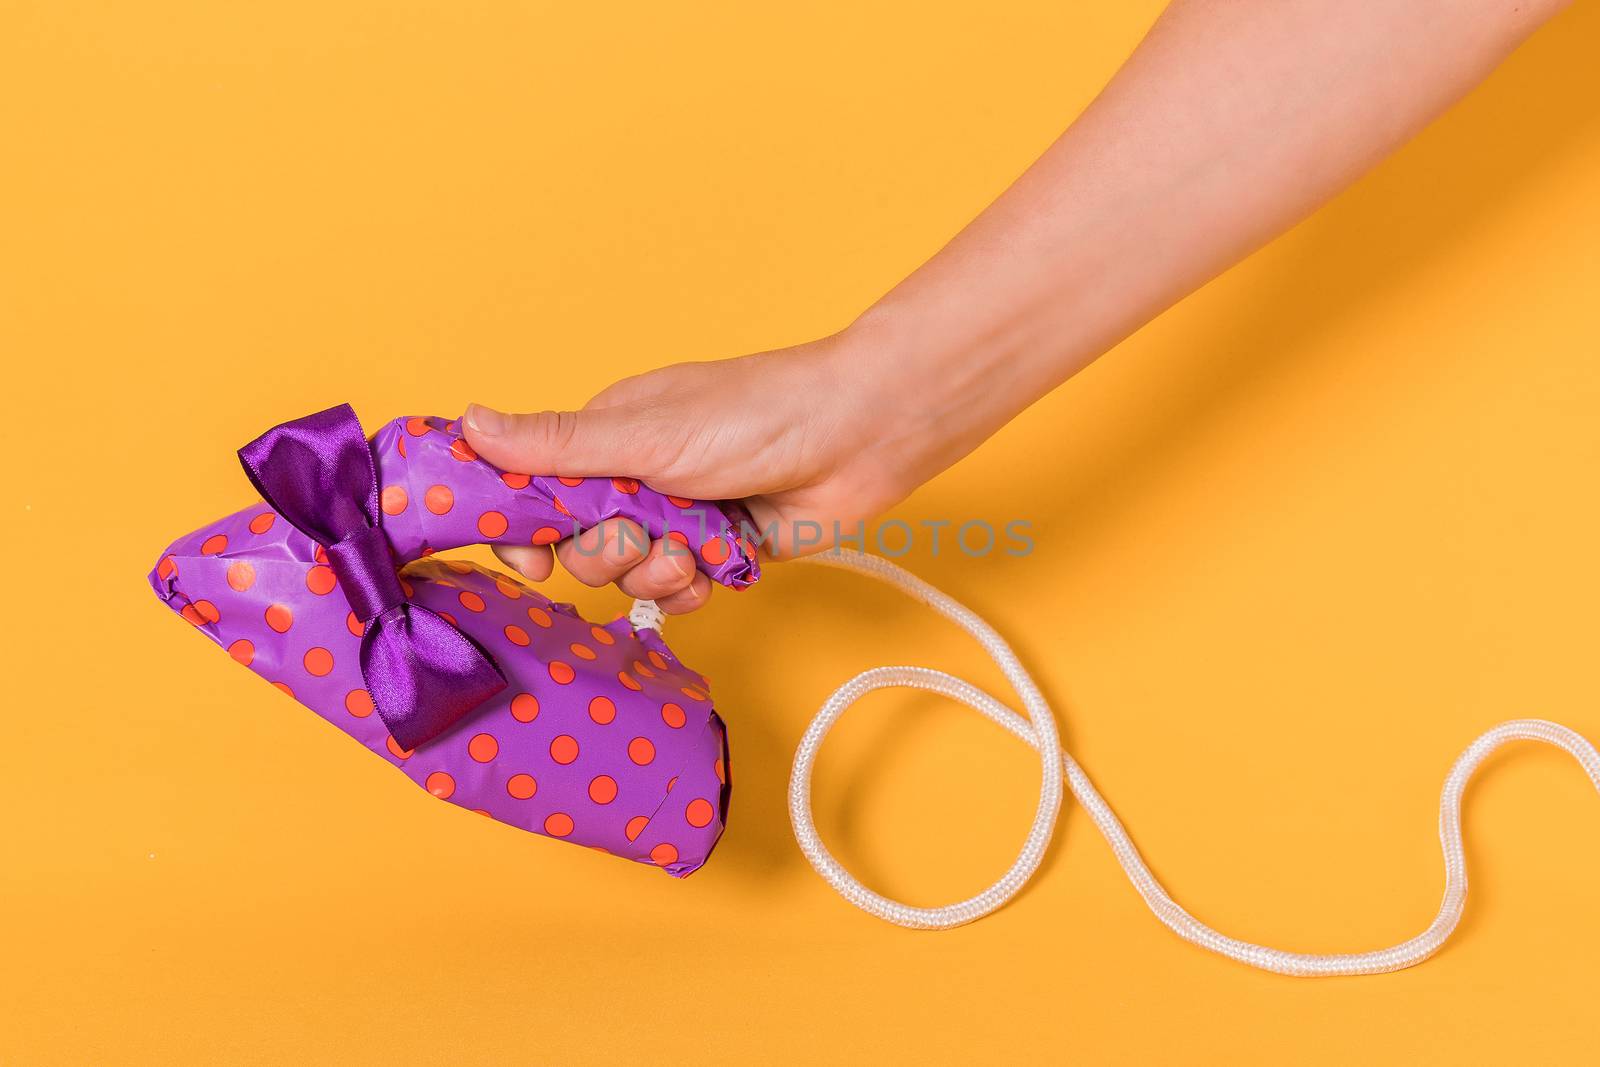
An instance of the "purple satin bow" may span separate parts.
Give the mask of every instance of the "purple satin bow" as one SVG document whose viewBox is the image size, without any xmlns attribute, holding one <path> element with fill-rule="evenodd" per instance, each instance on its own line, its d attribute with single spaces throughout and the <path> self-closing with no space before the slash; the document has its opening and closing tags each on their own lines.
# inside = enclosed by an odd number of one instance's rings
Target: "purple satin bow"
<svg viewBox="0 0 1600 1067">
<path fill-rule="evenodd" d="M 365 624 L 359 659 L 361 672 L 376 709 L 397 744 L 412 750 L 437 737 L 473 708 L 505 688 L 507 682 L 489 654 L 436 613 L 406 600 L 382 527 L 376 471 L 369 445 L 352 408 L 346 404 L 279 425 L 238 451 L 245 471 L 266 502 L 292 525 L 324 547 L 331 568 L 356 617 Z"/>
</svg>

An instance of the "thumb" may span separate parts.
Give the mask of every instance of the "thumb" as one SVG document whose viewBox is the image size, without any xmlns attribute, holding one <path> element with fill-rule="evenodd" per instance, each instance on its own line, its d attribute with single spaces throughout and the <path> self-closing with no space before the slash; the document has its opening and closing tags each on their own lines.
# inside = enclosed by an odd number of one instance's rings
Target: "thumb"
<svg viewBox="0 0 1600 1067">
<path fill-rule="evenodd" d="M 525 474 L 576 477 L 638 474 L 639 456 L 630 454 L 628 443 L 638 432 L 625 408 L 606 408 L 577 411 L 547 411 L 524 414 L 507 414 L 479 404 L 470 404 L 462 420 L 468 442 L 481 457 L 504 470 Z"/>
</svg>

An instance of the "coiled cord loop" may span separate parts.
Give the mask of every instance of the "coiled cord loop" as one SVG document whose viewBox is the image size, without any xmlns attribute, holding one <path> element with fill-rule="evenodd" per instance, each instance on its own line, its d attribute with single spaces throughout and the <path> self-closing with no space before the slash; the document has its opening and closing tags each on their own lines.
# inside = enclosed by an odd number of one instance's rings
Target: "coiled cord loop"
<svg viewBox="0 0 1600 1067">
<path fill-rule="evenodd" d="M 1178 936 L 1205 949 L 1265 971 L 1304 977 L 1383 973 L 1416 965 L 1436 953 L 1456 928 L 1465 906 L 1467 879 L 1460 813 L 1462 794 L 1473 773 L 1497 748 L 1515 741 L 1539 741 L 1564 750 L 1580 764 L 1596 789 L 1600 791 L 1600 755 L 1589 741 L 1565 726 L 1535 718 L 1504 722 L 1480 735 L 1455 762 L 1444 784 L 1440 802 L 1439 830 L 1445 868 L 1445 889 L 1437 916 L 1421 934 L 1391 947 L 1356 953 L 1314 954 L 1279 950 L 1229 937 L 1199 921 L 1177 904 L 1153 875 L 1117 817 L 1080 766 L 1061 748 L 1054 716 L 1035 683 L 1003 639 L 971 610 L 884 558 L 836 548 L 804 561 L 877 578 L 934 609 L 970 633 L 1000 668 L 1028 712 L 1026 719 L 987 693 L 945 672 L 914 666 L 878 667 L 855 676 L 832 694 L 814 717 L 796 752 L 789 790 L 789 807 L 796 837 L 809 862 L 830 886 L 863 911 L 901 926 L 918 929 L 946 929 L 976 920 L 1002 906 L 1021 889 L 1038 868 L 1055 827 L 1065 783 L 1107 841 L 1128 878 L 1155 916 Z M 920 908 L 893 901 L 863 886 L 830 854 L 818 835 L 811 810 L 811 778 L 817 752 L 828 732 L 847 708 L 869 692 L 892 686 L 936 692 L 970 706 L 1040 751 L 1042 778 L 1039 804 L 1023 848 L 1010 869 L 988 889 L 966 900 L 941 907 Z"/>
</svg>

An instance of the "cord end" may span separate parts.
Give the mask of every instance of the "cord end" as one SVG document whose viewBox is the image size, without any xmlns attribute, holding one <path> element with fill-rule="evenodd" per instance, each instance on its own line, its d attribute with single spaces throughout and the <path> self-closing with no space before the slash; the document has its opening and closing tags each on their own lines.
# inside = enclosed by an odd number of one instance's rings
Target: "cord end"
<svg viewBox="0 0 1600 1067">
<path fill-rule="evenodd" d="M 635 630 L 646 629 L 662 632 L 666 613 L 652 600 L 635 600 L 628 616 L 629 623 Z"/>
</svg>

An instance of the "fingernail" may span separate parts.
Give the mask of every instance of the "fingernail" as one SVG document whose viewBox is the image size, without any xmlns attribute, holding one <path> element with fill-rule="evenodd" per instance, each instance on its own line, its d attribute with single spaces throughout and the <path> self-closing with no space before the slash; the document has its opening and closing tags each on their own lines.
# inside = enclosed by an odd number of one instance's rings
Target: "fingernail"
<svg viewBox="0 0 1600 1067">
<path fill-rule="evenodd" d="M 468 408 L 464 417 L 468 426 L 476 432 L 484 436 L 491 437 L 503 434 L 507 425 L 507 416 L 496 410 L 473 402 Z"/>
<path fill-rule="evenodd" d="M 649 576 L 654 582 L 668 583 L 679 582 L 686 577 L 691 576 L 691 568 L 684 554 L 664 552 L 649 562 Z"/>
</svg>

